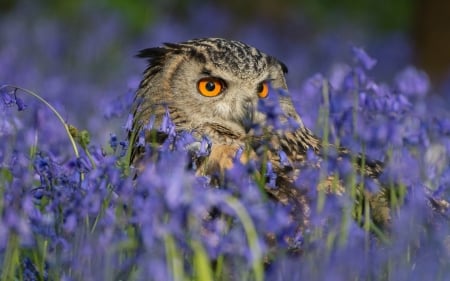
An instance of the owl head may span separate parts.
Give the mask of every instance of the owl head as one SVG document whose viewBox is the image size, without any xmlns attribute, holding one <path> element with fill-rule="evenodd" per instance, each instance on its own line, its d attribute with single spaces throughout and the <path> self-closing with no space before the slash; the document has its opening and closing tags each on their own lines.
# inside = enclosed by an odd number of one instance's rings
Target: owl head
<svg viewBox="0 0 450 281">
<path fill-rule="evenodd" d="M 149 63 L 136 96 L 134 112 L 134 129 L 138 130 L 148 122 L 153 115 L 159 123 L 167 110 L 177 130 L 184 130 L 200 135 L 207 135 L 211 137 L 223 138 L 223 141 L 241 138 L 249 132 L 252 124 L 263 124 L 267 118 L 263 112 L 259 112 L 257 104 L 260 99 L 266 99 L 269 94 L 269 87 L 287 89 L 285 78 L 287 67 L 277 59 L 241 42 L 216 38 L 190 40 L 178 44 L 168 43 L 161 47 L 150 48 L 140 51 L 138 57 L 147 58 Z M 284 98 L 281 102 L 282 107 L 287 115 L 297 117 L 296 113 L 289 98 Z"/>
</svg>

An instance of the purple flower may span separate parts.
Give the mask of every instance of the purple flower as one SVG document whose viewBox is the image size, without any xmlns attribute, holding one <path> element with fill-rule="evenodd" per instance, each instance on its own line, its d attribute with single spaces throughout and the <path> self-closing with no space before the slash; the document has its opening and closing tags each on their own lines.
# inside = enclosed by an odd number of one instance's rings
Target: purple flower
<svg viewBox="0 0 450 281">
<path fill-rule="evenodd" d="M 175 134 L 175 126 L 173 122 L 170 117 L 170 113 L 169 112 L 167 108 L 161 122 L 159 129 L 159 131 L 165 133 L 170 136 L 174 136 Z"/>
<path fill-rule="evenodd" d="M 285 167 L 290 166 L 291 166 L 291 164 L 286 153 L 282 150 L 279 150 L 278 153 L 278 155 L 280 159 L 280 164 Z"/>
<path fill-rule="evenodd" d="M 0 85 L 0 99 L 2 104 L 7 107 L 14 105 L 16 105 L 18 110 L 19 111 L 20 111 L 24 110 L 27 106 L 19 96 L 18 98 L 17 91 L 18 89 L 16 88 L 4 85 Z"/>
<path fill-rule="evenodd" d="M 126 116 L 126 115 L 130 110 L 133 100 L 136 89 L 135 87 L 131 87 L 127 92 L 125 95 L 117 97 L 117 98 L 107 103 L 105 109 L 103 110 L 103 114 L 106 119 L 113 119 L 111 118 Z"/>
<path fill-rule="evenodd" d="M 9 136 L 14 136 L 17 132 L 17 131 L 23 129 L 24 125 L 23 121 L 16 116 L 14 115 L 9 114 L 6 112 L 1 112 L 0 110 L 0 136 L 4 137 Z"/>
<path fill-rule="evenodd" d="M 407 67 L 395 77 L 395 81 L 398 88 L 400 92 L 406 94 L 404 95 L 422 97 L 426 95 L 429 90 L 430 86 L 430 82 L 428 77 L 424 71 L 420 71 L 413 67 Z"/>
<path fill-rule="evenodd" d="M 124 126 L 124 129 L 128 132 L 130 132 L 132 130 L 133 120 L 133 114 L 130 113 L 128 116 L 127 120 Z"/>
<path fill-rule="evenodd" d="M 370 70 L 376 65 L 377 61 L 377 60 L 371 57 L 361 48 L 359 48 L 354 46 L 351 48 L 354 59 L 357 61 L 357 62 L 362 64 L 366 70 Z"/>
<path fill-rule="evenodd" d="M 393 151 L 394 153 L 389 161 L 387 166 L 384 171 L 381 177 L 382 181 L 387 183 L 392 182 L 396 182 L 405 184 L 408 186 L 419 183 L 420 181 L 420 164 L 419 159 L 415 158 L 412 153 L 405 148 Z"/>
<path fill-rule="evenodd" d="M 190 135 L 192 139 L 189 143 L 185 143 L 184 146 L 188 151 L 194 154 L 195 158 L 206 157 L 210 154 L 212 146 L 212 143 L 210 139 L 206 136 L 202 136 L 201 140 L 199 141 L 195 141 L 194 136 Z"/>
<path fill-rule="evenodd" d="M 276 188 L 276 180 L 277 176 L 275 172 L 273 170 L 272 163 L 270 162 L 268 162 L 266 166 L 266 175 L 267 179 L 268 179 L 266 184 L 271 188 Z"/>
<path fill-rule="evenodd" d="M 33 264 L 31 260 L 27 257 L 26 257 L 20 262 L 22 263 L 23 273 L 23 279 L 26 280 L 45 280 L 45 281 L 49 280 L 48 275 L 48 263 L 45 263 L 44 271 L 43 274 L 39 272 L 35 264 Z"/>
<path fill-rule="evenodd" d="M 281 90 L 275 90 L 270 87 L 268 96 L 266 98 L 258 100 L 258 105 L 257 110 L 263 113 L 266 117 L 266 125 L 275 128 L 282 128 L 283 125 L 280 121 L 280 117 L 283 117 L 284 113 L 280 105 L 279 97 L 283 95 L 287 95 Z"/>
<path fill-rule="evenodd" d="M 147 124 L 144 127 L 144 129 L 148 130 L 152 130 L 154 128 L 154 124 L 156 119 L 155 115 L 151 115 L 149 119 Z"/>
<path fill-rule="evenodd" d="M 116 150 L 118 146 L 118 139 L 116 135 L 114 134 L 110 134 L 110 137 L 109 144 L 113 150 Z"/>
</svg>

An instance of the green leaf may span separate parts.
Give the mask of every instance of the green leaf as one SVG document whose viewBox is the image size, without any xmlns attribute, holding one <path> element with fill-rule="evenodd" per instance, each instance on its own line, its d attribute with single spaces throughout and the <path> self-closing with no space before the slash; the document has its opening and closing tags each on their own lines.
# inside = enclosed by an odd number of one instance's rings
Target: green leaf
<svg viewBox="0 0 450 281">
<path fill-rule="evenodd" d="M 191 241 L 191 243 L 194 254 L 193 260 L 194 264 L 195 274 L 194 279 L 200 281 L 205 281 L 214 280 L 213 278 L 213 274 L 211 268 L 211 264 L 207 254 L 204 248 L 199 241 Z"/>
<path fill-rule="evenodd" d="M 0 168 L 0 180 L 3 182 L 11 183 L 13 179 L 13 176 L 10 170 L 6 168 Z"/>
</svg>

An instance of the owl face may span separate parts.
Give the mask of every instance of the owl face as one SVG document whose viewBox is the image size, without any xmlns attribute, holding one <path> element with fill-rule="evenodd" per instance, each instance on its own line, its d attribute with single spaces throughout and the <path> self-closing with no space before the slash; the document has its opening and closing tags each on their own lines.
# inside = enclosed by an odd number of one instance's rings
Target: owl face
<svg viewBox="0 0 450 281">
<path fill-rule="evenodd" d="M 241 42 L 210 38 L 189 41 L 177 44 L 167 44 L 163 47 L 143 50 L 139 56 L 149 58 L 150 65 L 144 76 L 148 79 L 144 79 L 137 95 L 142 99 L 140 111 L 145 112 L 144 118 L 148 118 L 148 114 L 159 112 L 154 107 L 160 105 L 167 106 L 178 129 L 183 130 L 200 131 L 209 124 L 215 124 L 235 134 L 245 135 L 253 124 L 263 124 L 265 120 L 265 114 L 257 110 L 258 100 L 267 98 L 269 94 L 269 87 L 287 89 L 284 74 L 288 70 L 281 62 Z M 154 110 L 146 110 L 151 106 Z"/>
</svg>

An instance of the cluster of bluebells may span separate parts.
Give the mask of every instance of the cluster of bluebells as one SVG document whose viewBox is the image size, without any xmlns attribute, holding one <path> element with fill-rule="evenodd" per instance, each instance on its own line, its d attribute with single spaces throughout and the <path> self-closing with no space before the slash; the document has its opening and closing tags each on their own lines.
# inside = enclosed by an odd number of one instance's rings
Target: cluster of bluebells
<svg viewBox="0 0 450 281">
<path fill-rule="evenodd" d="M 188 12 L 193 23 L 179 24 L 168 18 L 148 30 L 146 41 L 116 50 L 130 37 L 116 16 L 94 9 L 86 11 L 82 29 L 78 24 L 67 33 L 67 25 L 52 22 L 48 14 L 38 17 L 35 10 L 19 5 L 15 14 L 2 16 L 0 30 L 3 39 L 0 51 L 0 75 L 4 80 L 36 89 L 71 108 L 62 112 L 65 118 L 79 111 L 78 121 L 97 133 L 96 138 L 103 139 L 111 133 L 108 146 L 94 145 L 75 158 L 62 128 L 48 110 L 12 88 L 1 88 L 0 97 L 0 279 L 7 280 L 161 280 L 189 278 L 200 274 L 194 261 L 200 245 L 213 265 L 223 262 L 222 279 L 237 280 L 258 276 L 256 262 L 271 261 L 263 266 L 267 280 L 442 280 L 449 275 L 449 240 L 448 213 L 432 212 L 427 197 L 450 199 L 450 167 L 448 160 L 450 149 L 450 118 L 430 111 L 426 101 L 430 85 L 425 73 L 410 67 L 399 73 L 391 84 L 380 83 L 371 77 L 378 67 L 376 61 L 359 48 L 352 49 L 355 65 L 337 65 L 328 76 L 317 75 L 306 81 L 301 89 L 291 89 L 290 95 L 306 124 L 317 134 L 356 152 L 363 152 L 373 159 L 385 160 L 388 165 L 381 181 L 403 183 L 407 191 L 401 207 L 395 210 L 390 231 L 384 234 L 374 234 L 353 220 L 351 207 L 355 200 L 348 194 L 324 197 L 314 188 L 308 190 L 311 200 L 310 227 L 299 234 L 289 216 L 289 208 L 268 199 L 261 190 L 261 180 L 254 175 L 265 166 L 264 183 L 275 189 L 276 176 L 270 163 L 235 163 L 221 186 L 211 186 L 210 178 L 196 176 L 190 159 L 208 154 L 209 139 L 196 140 L 189 134 L 176 135 L 169 115 L 158 129 L 171 136 L 159 149 L 148 148 L 149 161 L 138 178 L 128 175 L 126 159 L 129 144 L 119 131 L 111 132 L 104 120 L 91 113 L 99 109 L 99 95 L 115 96 L 123 84 L 122 75 L 141 71 L 141 66 L 134 60 L 121 61 L 139 48 L 194 37 L 188 30 L 196 30 L 195 37 L 229 33 L 234 29 L 234 36 L 274 54 L 283 46 L 290 68 L 289 85 L 301 85 L 301 75 L 308 75 L 318 64 L 328 68 L 337 49 L 334 36 L 322 34 L 313 42 L 297 35 L 278 39 L 276 30 L 262 29 L 259 22 L 241 29 L 236 29 L 231 17 L 216 7 L 203 5 Z M 316 187 L 325 172 L 337 172 L 349 187 L 353 181 L 367 181 L 361 178 L 355 179 L 351 159 L 341 159 L 331 150 L 325 162 L 308 150 L 307 160 L 296 185 L 301 187 Z M 105 107 L 104 116 L 110 118 L 127 113 L 140 77 L 130 79 L 130 92 Z M 269 124 L 278 128 L 286 125 L 279 122 L 280 110 L 276 91 L 261 103 L 258 108 L 267 113 Z M 275 251 L 265 237 L 269 234 L 274 237 L 278 247 Z M 281 163 L 289 164 L 285 153 L 280 152 Z M 138 145 L 146 146 L 143 135 L 139 135 Z M 131 129 L 131 114 L 123 127 Z M 396 53 L 391 61 L 403 61 Z M 317 46 L 322 46 L 318 56 L 314 58 Z M 255 229 L 256 237 L 249 234 L 249 228 Z M 295 36 L 303 41 L 292 45 Z M 153 121 L 149 120 L 148 129 L 153 128 Z M 374 190 L 371 182 L 363 182 Z M 204 15 L 214 15 L 213 21 Z M 332 40 L 332 45 L 320 41 Z M 299 124 L 289 123 L 289 129 Z"/>
<path fill-rule="evenodd" d="M 311 220 L 314 226 L 319 226 L 323 233 L 322 239 L 331 239 L 337 246 L 332 255 L 327 254 L 328 247 L 321 240 L 308 244 L 316 254 L 311 256 L 313 261 L 325 268 L 326 272 L 317 271 L 315 268 L 307 266 L 296 272 L 296 279 L 311 278 L 319 280 L 347 280 L 352 276 L 363 276 L 363 279 L 386 280 L 427 279 L 445 278 L 449 273 L 447 269 L 449 253 L 448 241 L 450 232 L 448 226 L 449 213 L 447 209 L 433 212 L 427 199 L 435 196 L 449 200 L 448 161 L 450 154 L 449 135 L 445 128 L 448 123 L 448 116 L 423 110 L 428 104 L 424 98 L 429 90 L 429 80 L 423 72 L 411 67 L 407 68 L 396 76 L 394 85 L 376 82 L 370 75 L 370 71 L 376 64 L 376 60 L 367 55 L 361 48 L 352 49 L 355 60 L 354 66 L 342 66 L 336 69 L 329 80 L 321 75 L 317 75 L 308 80 L 300 92 L 293 92 L 300 97 L 296 104 L 300 112 L 306 112 L 302 107 L 301 103 L 305 96 L 310 96 L 319 101 L 317 111 L 329 117 L 319 116 L 315 132 L 322 136 L 327 135 L 330 142 L 351 148 L 355 152 L 364 152 L 369 158 L 383 160 L 386 166 L 378 181 L 393 188 L 400 184 L 406 188 L 406 194 L 402 206 L 395 213 L 392 218 L 388 247 L 369 242 L 372 238 L 353 222 L 344 222 L 343 217 L 348 216 L 352 199 L 347 196 L 329 197 L 324 205 L 318 206 L 319 200 L 313 202 L 312 210 L 323 210 L 319 212 L 312 212 Z M 331 155 L 326 167 L 345 178 L 352 171 L 351 164 L 338 160 Z M 319 178 L 318 171 L 306 171 L 310 178 L 302 176 L 298 181 L 302 182 Z M 413 253 L 414 267 L 406 268 L 410 257 L 404 256 L 412 247 Z M 366 189 L 375 190 L 380 187 L 364 180 Z M 292 276 L 292 267 L 286 266 L 285 276 Z M 296 259 L 287 263 L 295 267 Z M 317 199 L 319 195 L 312 192 L 311 196 Z"/>
<path fill-rule="evenodd" d="M 320 122 L 313 129 L 320 136 L 328 135 L 328 140 L 387 162 L 387 167 L 380 180 L 386 183 L 401 183 L 406 189 L 402 206 L 395 210 L 389 232 L 376 235 L 352 219 L 353 199 L 347 192 L 340 196 L 320 194 L 316 188 L 324 173 L 340 174 L 349 186 L 354 172 L 350 159 L 342 159 L 331 150 L 325 160 L 308 150 L 306 163 L 295 185 L 309 188 L 310 206 L 310 227 L 298 232 L 287 207 L 268 199 L 261 187 L 263 183 L 274 189 L 276 177 L 270 163 L 241 163 L 237 159 L 220 186 L 212 185 L 209 177 L 196 175 L 191 159 L 208 155 L 210 144 L 207 138 L 199 140 L 187 133 L 177 134 L 168 114 L 157 129 L 169 136 L 160 147 L 147 146 L 148 162 L 137 178 L 127 172 L 126 163 L 128 142 L 112 133 L 108 147 L 91 146 L 77 158 L 70 154 L 70 148 L 56 150 L 37 147 L 30 153 L 30 146 L 14 138 L 14 132 L 34 130 L 23 125 L 10 107 L 26 110 L 21 93 L 4 87 L 0 93 L 2 122 L 0 135 L 4 140 L 0 149 L 0 261 L 4 266 L 1 271 L 4 276 L 14 276 L 28 280 L 149 280 L 164 280 L 199 276 L 199 267 L 195 261 L 201 248 L 215 271 L 221 263 L 224 279 L 259 278 L 258 267 L 268 280 L 355 280 L 413 280 L 438 279 L 448 275 L 450 253 L 448 215 L 445 211 L 433 212 L 427 198 L 449 198 L 450 171 L 448 167 L 450 120 L 418 110 L 430 85 L 425 74 L 411 67 L 398 75 L 393 86 L 377 82 L 370 78 L 370 70 L 377 63 L 362 50 L 354 48 L 355 65 L 339 68 L 330 81 L 319 75 L 308 80 L 302 90 L 290 92 L 299 111 L 304 112 L 298 97 L 319 99 Z M 280 109 L 276 99 L 278 93 L 272 90 L 271 97 L 259 105 L 259 110 L 266 112 L 271 125 L 286 130 L 286 125 L 279 122 Z M 264 164 L 264 181 L 256 176 Z M 276 249 L 268 241 L 267 236 L 275 237 Z M 280 152 L 281 163 L 288 162 L 284 153 Z M 19 261 L 15 267 L 8 263 L 8 259 Z M 131 115 L 124 129 L 131 129 Z M 154 128 L 154 122 L 149 120 L 148 129 Z M 136 145 L 147 145 L 142 138 Z M 58 155 L 63 150 L 67 155 Z"/>
</svg>

